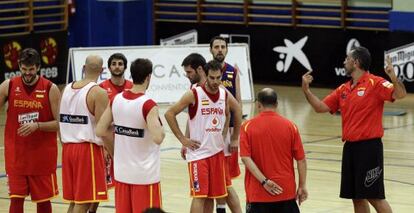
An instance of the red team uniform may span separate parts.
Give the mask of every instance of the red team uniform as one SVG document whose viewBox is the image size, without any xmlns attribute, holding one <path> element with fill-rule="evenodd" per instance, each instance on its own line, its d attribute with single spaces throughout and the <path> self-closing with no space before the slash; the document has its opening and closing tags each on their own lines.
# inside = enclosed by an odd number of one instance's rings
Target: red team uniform
<svg viewBox="0 0 414 213">
<path fill-rule="evenodd" d="M 108 199 L 107 194 L 107 188 L 105 178 L 105 164 L 103 156 L 103 143 L 101 139 L 95 135 L 96 123 L 95 116 L 89 110 L 87 104 L 87 96 L 92 87 L 99 85 L 91 81 L 90 83 L 81 88 L 73 88 L 73 83 L 67 85 L 64 90 L 62 97 L 60 109 L 60 126 L 61 140 L 63 144 L 62 159 L 62 173 L 63 195 L 64 200 L 76 203 L 89 203 L 105 201 Z"/>
<path fill-rule="evenodd" d="M 269 194 L 263 186 L 250 171 L 246 169 L 245 181 L 246 199 L 248 203 L 261 202 L 272 202 L 285 201 L 295 199 L 296 195 L 296 186 L 293 159 L 297 160 L 301 160 L 305 158 L 305 154 L 299 133 L 297 127 L 290 121 L 275 112 L 269 111 L 264 111 L 252 119 L 244 123 L 241 128 L 240 141 L 240 156 L 251 157 L 259 169 L 266 177 L 275 182 L 283 189 L 283 193 L 276 195 Z M 269 140 L 270 137 L 275 140 Z M 271 128 L 268 124 L 272 124 Z M 268 162 L 272 162 L 270 165 Z"/>
<path fill-rule="evenodd" d="M 122 213 L 125 212 L 142 212 L 148 208 L 156 207 L 160 208 L 162 204 L 161 200 L 160 177 L 160 146 L 153 141 L 151 134 L 148 129 L 146 119 L 148 114 L 157 103 L 147 97 L 142 93 L 135 94 L 130 91 L 125 91 L 115 96 L 111 102 L 115 136 L 114 151 L 114 167 L 116 184 L 115 191 L 115 198 L 116 212 Z"/>
<path fill-rule="evenodd" d="M 33 202 L 43 202 L 49 200 L 58 194 L 58 190 L 56 178 L 57 150 L 57 136 L 56 132 L 46 132 L 37 130 L 26 137 L 22 137 L 17 134 L 17 130 L 21 124 L 32 122 L 45 122 L 54 120 L 49 100 L 49 91 L 53 83 L 41 76 L 34 86 L 28 86 L 23 83 L 21 77 L 16 77 L 11 79 L 9 84 L 7 117 L 5 130 L 5 158 L 6 172 L 8 177 L 9 193 L 10 197 L 16 197 L 23 198 L 31 194 L 31 198 Z"/>
<path fill-rule="evenodd" d="M 131 89 L 133 87 L 133 83 L 129 80 L 124 79 L 126 80 L 122 86 L 118 86 L 113 84 L 110 79 L 107 79 L 99 84 L 99 86 L 107 91 L 109 99 L 111 100 L 118 94 L 122 92 L 127 89 Z"/>
<path fill-rule="evenodd" d="M 229 153 L 228 148 L 230 144 L 230 135 L 231 135 L 233 131 L 232 130 L 234 126 L 234 121 L 233 114 L 231 114 L 230 126 L 229 131 L 230 129 L 228 136 L 225 141 L 226 146 L 224 151 L 226 158 L 226 172 L 227 176 L 226 174 L 226 184 L 227 186 L 231 186 L 231 179 L 238 177 L 240 174 L 240 169 L 238 161 L 239 154 L 238 150 L 237 152 Z M 225 63 L 225 64 L 221 71 L 222 71 L 222 84 L 236 99 L 236 78 L 238 74 L 239 76 L 239 70 L 227 63 Z"/>
<path fill-rule="evenodd" d="M 189 117 L 190 115 L 189 125 L 190 139 L 201 142 L 200 147 L 196 150 L 187 149 L 186 156 L 188 164 L 190 179 L 190 193 L 192 197 L 199 197 L 218 198 L 227 196 L 227 192 L 225 180 L 225 160 L 223 151 L 224 147 L 224 141 L 222 134 L 226 118 L 225 112 L 227 95 L 225 90 L 220 88 L 216 94 L 211 94 L 207 92 L 204 86 L 200 86 L 192 89 L 195 99 L 195 103 L 189 106 Z"/>
<path fill-rule="evenodd" d="M 122 92 L 127 89 L 131 89 L 133 87 L 133 83 L 130 81 L 125 79 L 124 83 L 122 86 L 118 86 L 112 83 L 111 79 L 107 79 L 99 84 L 100 87 L 106 90 L 109 98 L 109 100 L 111 100 L 118 94 Z M 104 160 L 106 160 L 106 176 L 107 188 L 111 188 L 115 186 L 114 179 L 114 171 L 113 160 L 108 154 L 108 158 Z"/>
</svg>

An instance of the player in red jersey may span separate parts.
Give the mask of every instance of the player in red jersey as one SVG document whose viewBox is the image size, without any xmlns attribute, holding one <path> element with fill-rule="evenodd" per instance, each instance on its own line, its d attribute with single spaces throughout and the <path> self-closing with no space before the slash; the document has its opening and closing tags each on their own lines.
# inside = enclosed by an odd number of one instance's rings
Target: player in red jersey
<svg viewBox="0 0 414 213">
<path fill-rule="evenodd" d="M 115 53 L 110 56 L 108 60 L 108 69 L 110 70 L 111 74 L 111 78 L 106 80 L 99 84 L 99 85 L 107 91 L 109 98 L 110 99 L 111 99 L 117 94 L 125 90 L 126 89 L 131 89 L 133 85 L 133 83 L 129 80 L 125 79 L 124 74 L 124 73 L 127 68 L 127 60 L 125 56 L 123 54 L 119 53 Z"/>
<path fill-rule="evenodd" d="M 9 80 L 5 80 L 0 86 L 0 107 L 4 106 L 5 102 L 8 102 L 7 117 L 5 130 L 5 157 L 6 171 L 8 178 L 9 195 L 11 200 L 9 213 L 18 213 L 23 212 L 24 200 L 26 196 L 31 195 L 31 200 L 37 203 L 37 212 L 43 212 L 48 213 L 52 212 L 50 200 L 58 194 L 56 175 L 57 153 L 57 136 L 58 124 L 56 120 L 58 108 L 56 103 L 58 103 L 60 98 L 60 93 L 58 87 L 53 83 L 37 74 L 40 68 L 40 57 L 37 51 L 28 47 L 21 52 L 19 59 L 19 67 L 22 74 Z"/>
</svg>

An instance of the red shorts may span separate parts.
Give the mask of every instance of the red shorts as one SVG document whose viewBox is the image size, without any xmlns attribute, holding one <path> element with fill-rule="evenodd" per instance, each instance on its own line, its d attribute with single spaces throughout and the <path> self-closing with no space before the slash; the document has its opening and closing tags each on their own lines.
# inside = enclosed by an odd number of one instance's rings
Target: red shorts
<svg viewBox="0 0 414 213">
<path fill-rule="evenodd" d="M 162 206 L 160 183 L 156 183 L 147 185 L 141 185 L 127 184 L 116 181 L 115 184 L 115 207 L 117 213 L 132 212 L 142 212 L 148 208 L 161 208 Z"/>
<path fill-rule="evenodd" d="M 30 194 L 32 201 L 37 203 L 44 202 L 50 200 L 58 195 L 58 189 L 56 177 L 56 173 L 48 175 L 35 175 L 31 176 L 23 175 L 7 175 L 8 181 L 9 190 L 9 194 L 10 198 L 24 198 Z"/>
<path fill-rule="evenodd" d="M 202 197 L 215 198 L 226 197 L 227 195 L 225 171 L 225 158 L 223 152 L 219 152 L 219 153 L 207 158 L 190 162 L 188 164 L 189 173 L 190 177 L 190 195 L 193 197 Z"/>
<path fill-rule="evenodd" d="M 95 144 L 86 142 L 84 143 L 63 143 L 62 160 L 62 175 L 63 195 L 63 199 L 70 202 L 79 203 L 88 203 L 99 202 L 108 200 L 106 183 L 105 178 L 105 164 L 103 154 L 103 147 Z"/>
<path fill-rule="evenodd" d="M 224 164 L 225 170 L 225 175 L 226 187 L 231 187 L 232 185 L 232 181 L 230 176 L 229 167 L 230 167 L 229 165 L 231 156 L 225 156 L 225 166 Z"/>
<path fill-rule="evenodd" d="M 237 177 L 240 176 L 241 172 L 240 173 L 240 168 L 238 160 L 239 156 L 239 152 L 238 151 L 236 152 L 232 152 L 230 156 L 225 157 L 228 158 L 227 162 L 229 166 L 229 170 L 230 178 L 232 179 Z"/>
</svg>

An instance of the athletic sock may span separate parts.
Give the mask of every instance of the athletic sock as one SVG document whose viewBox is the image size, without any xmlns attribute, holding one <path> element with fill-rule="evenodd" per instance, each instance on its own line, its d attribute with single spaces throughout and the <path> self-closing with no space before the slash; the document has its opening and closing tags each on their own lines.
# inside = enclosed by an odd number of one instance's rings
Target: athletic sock
<svg viewBox="0 0 414 213">
<path fill-rule="evenodd" d="M 216 213 L 226 213 L 226 205 L 218 204 L 216 208 Z"/>
<path fill-rule="evenodd" d="M 10 209 L 9 208 L 10 213 L 23 213 L 24 199 L 25 198 L 11 198 Z"/>
<path fill-rule="evenodd" d="M 52 211 L 51 202 L 49 201 L 44 201 L 46 202 L 37 203 L 37 213 L 52 213 Z"/>
</svg>

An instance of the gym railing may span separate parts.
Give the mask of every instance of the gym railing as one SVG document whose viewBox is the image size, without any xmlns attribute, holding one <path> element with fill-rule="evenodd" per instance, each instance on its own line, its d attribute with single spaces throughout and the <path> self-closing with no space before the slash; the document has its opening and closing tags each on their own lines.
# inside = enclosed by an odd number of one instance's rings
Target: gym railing
<svg viewBox="0 0 414 213">
<path fill-rule="evenodd" d="M 180 1 L 162 0 L 154 0 L 154 11 L 153 16 L 155 22 L 172 22 L 195 23 L 210 23 L 225 24 L 254 25 L 282 26 L 351 29 L 383 31 L 388 31 L 389 15 L 389 11 L 392 7 L 391 3 L 380 6 L 356 6 L 348 5 L 348 0 L 278 0 L 277 3 L 255 3 L 250 0 L 241 0 L 237 2 L 195 0 Z"/>
<path fill-rule="evenodd" d="M 50 32 L 66 30 L 68 26 L 68 19 L 67 0 L 0 0 L 0 37 L 12 36 L 29 34 L 33 32 Z"/>
</svg>

